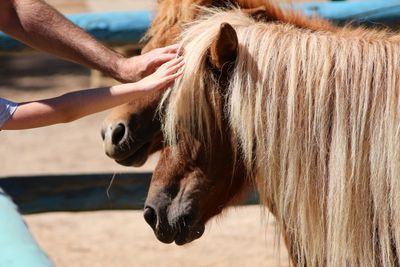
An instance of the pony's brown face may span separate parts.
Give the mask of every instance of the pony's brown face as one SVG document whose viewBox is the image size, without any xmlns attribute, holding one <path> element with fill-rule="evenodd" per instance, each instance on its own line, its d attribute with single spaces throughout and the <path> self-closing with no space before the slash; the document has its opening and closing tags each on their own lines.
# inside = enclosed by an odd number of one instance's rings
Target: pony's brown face
<svg viewBox="0 0 400 267">
<path fill-rule="evenodd" d="M 187 135 L 186 131 L 180 131 L 181 139 L 175 147 L 168 147 L 162 151 L 160 159 L 153 175 L 144 210 L 144 217 L 146 221 L 152 228 L 156 236 L 161 242 L 168 243 L 174 242 L 178 245 L 186 244 L 198 238 L 203 234 L 206 222 L 214 216 L 219 214 L 226 207 L 237 203 L 250 186 L 245 174 L 245 169 L 241 161 L 235 161 L 230 143 L 226 136 L 212 144 L 211 151 L 206 150 L 200 142 L 191 136 Z"/>
<path fill-rule="evenodd" d="M 120 164 L 126 166 L 140 166 L 144 164 L 149 155 L 161 149 L 163 139 L 160 127 L 160 122 L 156 114 L 156 110 L 161 96 L 161 92 L 151 92 L 129 103 L 114 109 L 110 115 L 104 120 L 101 133 L 104 143 L 104 149 L 106 154 Z"/>
<path fill-rule="evenodd" d="M 226 122 L 223 118 L 222 125 L 223 133 L 216 129 L 211 129 L 214 136 L 211 144 L 205 145 L 183 128 L 179 130 L 179 139 L 176 146 L 165 148 L 162 152 L 159 162 L 153 175 L 145 207 L 144 214 L 145 219 L 154 231 L 157 238 L 161 241 L 167 243 L 174 242 L 179 245 L 183 245 L 200 237 L 203 233 L 205 224 L 209 219 L 218 214 L 226 207 L 231 204 L 236 203 L 250 186 L 249 181 L 246 177 L 244 164 L 239 158 L 235 159 L 231 136 Z M 209 60 L 210 70 L 220 77 L 221 87 L 225 86 L 229 75 L 228 66 L 235 60 L 237 47 L 237 38 L 234 29 L 228 24 L 223 24 L 218 35 L 210 48 Z M 224 100 L 221 96 L 220 101 L 222 110 Z"/>
</svg>

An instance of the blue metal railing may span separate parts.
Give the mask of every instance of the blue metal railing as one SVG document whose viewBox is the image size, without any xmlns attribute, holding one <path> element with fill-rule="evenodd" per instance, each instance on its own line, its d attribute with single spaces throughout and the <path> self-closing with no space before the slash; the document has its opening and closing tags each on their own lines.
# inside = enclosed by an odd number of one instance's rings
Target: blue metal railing
<svg viewBox="0 0 400 267">
<path fill-rule="evenodd" d="M 400 0 L 370 0 L 368 1 L 353 1 L 331 2 L 309 3 L 298 4 L 294 6 L 307 15 L 310 16 L 315 15 L 332 21 L 336 23 L 341 23 L 354 22 L 362 24 L 378 24 L 393 25 L 400 22 Z"/>
<path fill-rule="evenodd" d="M 99 40 L 110 45 L 125 45 L 139 42 L 150 25 L 151 21 L 151 13 L 147 11 L 135 11 L 131 12 L 120 12 L 98 13 L 87 13 L 67 15 L 67 18 Z M 14 52 L 23 50 L 27 48 L 25 45 L 0 32 L 0 52 Z"/>
</svg>

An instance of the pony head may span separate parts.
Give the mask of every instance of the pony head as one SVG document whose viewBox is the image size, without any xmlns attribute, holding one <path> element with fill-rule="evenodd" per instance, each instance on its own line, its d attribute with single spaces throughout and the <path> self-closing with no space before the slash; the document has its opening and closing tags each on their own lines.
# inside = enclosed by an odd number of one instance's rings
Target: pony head
<svg viewBox="0 0 400 267">
<path fill-rule="evenodd" d="M 184 90 L 182 86 L 195 87 L 193 91 L 200 95 L 190 96 L 206 109 L 198 111 L 205 115 L 210 122 L 207 127 L 208 138 L 198 135 L 189 128 L 182 125 L 175 127 L 168 147 L 162 151 L 160 159 L 152 178 L 151 184 L 146 202 L 144 215 L 147 222 L 153 229 L 157 238 L 161 241 L 167 243 L 174 242 L 179 245 L 185 244 L 199 238 L 203 233 L 205 223 L 212 217 L 221 213 L 224 208 L 237 203 L 252 185 L 242 160 L 236 156 L 236 148 L 232 147 L 232 135 L 229 129 L 227 120 L 224 114 L 225 96 L 230 76 L 234 66 L 239 46 L 237 36 L 233 27 L 228 23 L 221 22 L 218 26 L 203 25 L 208 32 L 191 27 L 182 41 L 187 67 L 183 76 L 175 85 L 180 89 L 174 88 L 164 97 L 164 101 L 161 107 L 162 113 L 167 115 L 163 119 L 168 120 L 168 114 L 176 103 L 172 100 L 175 90 Z M 214 94 L 210 94 L 210 90 L 216 90 Z M 196 122 L 201 128 L 201 122 Z"/>
</svg>

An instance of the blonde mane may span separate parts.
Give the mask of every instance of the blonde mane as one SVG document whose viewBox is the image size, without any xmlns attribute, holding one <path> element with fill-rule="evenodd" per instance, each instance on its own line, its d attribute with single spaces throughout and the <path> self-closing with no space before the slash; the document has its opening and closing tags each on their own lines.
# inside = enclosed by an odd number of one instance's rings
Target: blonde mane
<svg viewBox="0 0 400 267">
<path fill-rule="evenodd" d="M 181 127 L 189 130 L 206 144 L 214 137 L 210 129 L 216 125 L 221 128 L 223 116 L 227 118 L 233 137 L 233 147 L 238 146 L 249 170 L 256 173 L 260 193 L 271 206 L 281 228 L 287 231 L 290 241 L 290 249 L 296 254 L 298 266 L 394 266 L 400 257 L 400 97 L 400 37 L 389 32 L 360 29 L 345 29 L 335 32 L 313 31 L 279 23 L 257 23 L 238 10 L 226 12 L 215 10 L 190 26 L 182 36 L 186 64 L 184 75 L 167 94 L 168 101 L 164 102 L 165 114 L 163 128 L 166 139 L 173 145 L 176 141 Z M 214 108 L 215 96 L 221 94 L 221 90 L 207 63 L 208 51 L 223 22 L 231 24 L 237 32 L 239 43 L 239 50 L 225 98 L 225 114 Z"/>
</svg>

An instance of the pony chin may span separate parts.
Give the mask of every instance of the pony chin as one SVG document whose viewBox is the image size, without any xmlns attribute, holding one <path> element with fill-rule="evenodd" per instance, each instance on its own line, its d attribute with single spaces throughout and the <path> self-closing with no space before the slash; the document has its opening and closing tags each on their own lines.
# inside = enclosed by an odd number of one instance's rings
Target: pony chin
<svg viewBox="0 0 400 267">
<path fill-rule="evenodd" d="M 152 228 L 158 240 L 167 244 L 174 242 L 178 245 L 183 245 L 191 242 L 199 238 L 203 235 L 205 228 L 205 224 L 199 221 L 196 216 L 196 210 L 198 209 L 192 208 L 191 202 L 179 203 L 174 199 L 170 206 L 164 207 L 164 210 L 156 209 L 156 205 L 146 204 L 144 211 L 144 217 L 146 221 Z"/>
<path fill-rule="evenodd" d="M 122 159 L 116 159 L 115 161 L 119 164 L 125 166 L 139 167 L 143 165 L 147 160 L 150 153 L 151 147 L 151 143 L 145 143 L 131 154 Z"/>
</svg>

